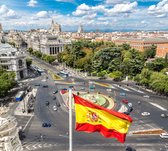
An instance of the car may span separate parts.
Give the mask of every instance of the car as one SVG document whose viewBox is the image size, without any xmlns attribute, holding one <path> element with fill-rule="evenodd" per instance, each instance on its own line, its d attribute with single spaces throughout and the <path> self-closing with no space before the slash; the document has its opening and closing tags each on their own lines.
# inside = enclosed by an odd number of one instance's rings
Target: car
<svg viewBox="0 0 168 151">
<path fill-rule="evenodd" d="M 43 88 L 48 88 L 48 85 L 43 85 Z"/>
<path fill-rule="evenodd" d="M 131 107 L 133 106 L 132 103 L 128 103 L 128 106 Z"/>
<path fill-rule="evenodd" d="M 53 106 L 53 110 L 56 111 L 58 110 L 57 106 Z"/>
<path fill-rule="evenodd" d="M 162 113 L 161 116 L 163 118 L 164 118 L 168 117 L 168 114 L 166 114 Z"/>
<path fill-rule="evenodd" d="M 39 86 L 41 85 L 37 83 L 33 86 Z"/>
<path fill-rule="evenodd" d="M 82 86 L 81 90 L 85 90 L 84 86 L 83 88 Z"/>
<path fill-rule="evenodd" d="M 168 133 L 161 133 L 160 136 L 162 138 L 168 138 Z"/>
<path fill-rule="evenodd" d="M 126 146 L 125 151 L 136 151 L 136 149 L 135 149 L 130 146 Z"/>
<path fill-rule="evenodd" d="M 56 91 L 53 91 L 53 95 L 54 94 L 58 93 L 58 90 L 54 90 Z"/>
<path fill-rule="evenodd" d="M 61 106 L 59 102 L 56 102 L 56 106 L 59 107 Z"/>
<path fill-rule="evenodd" d="M 53 100 L 56 100 L 56 98 L 57 97 L 53 96 Z"/>
<path fill-rule="evenodd" d="M 43 122 L 42 125 L 42 127 L 51 127 L 51 124 L 48 122 Z"/>
<path fill-rule="evenodd" d="M 150 98 L 150 96 L 149 95 L 145 95 L 142 97 L 146 98 Z"/>
<path fill-rule="evenodd" d="M 120 96 L 126 96 L 126 93 L 122 92 L 120 92 Z"/>
<path fill-rule="evenodd" d="M 106 77 L 99 77 L 99 81 L 100 80 L 106 79 Z"/>
<path fill-rule="evenodd" d="M 108 92 L 111 92 L 113 90 L 109 88 L 105 90 Z"/>
<path fill-rule="evenodd" d="M 128 100 L 124 100 L 126 99 L 122 100 L 122 103 L 127 104 L 128 104 Z"/>
<path fill-rule="evenodd" d="M 151 114 L 148 112 L 144 112 L 140 114 L 143 116 L 149 116 Z"/>
<path fill-rule="evenodd" d="M 49 106 L 50 102 L 48 101 L 46 101 L 46 106 Z"/>
</svg>

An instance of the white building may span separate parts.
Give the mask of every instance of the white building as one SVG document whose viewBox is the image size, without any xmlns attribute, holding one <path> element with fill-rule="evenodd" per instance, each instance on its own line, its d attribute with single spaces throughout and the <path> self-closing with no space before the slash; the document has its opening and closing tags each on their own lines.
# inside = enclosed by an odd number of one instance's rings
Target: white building
<svg viewBox="0 0 168 151">
<path fill-rule="evenodd" d="M 16 80 L 19 80 L 24 78 L 27 77 L 27 73 L 26 58 L 25 58 L 26 56 L 22 53 L 25 53 L 20 51 L 8 44 L 1 44 L 0 42 L 0 66 L 1 66 L 8 71 L 14 71 L 16 74 Z"/>
<path fill-rule="evenodd" d="M 4 118 L 0 117 L 0 151 L 23 151 L 22 145 L 20 140 L 19 137 L 18 133 L 17 122 L 15 118 L 11 116 L 6 117 L 8 118 Z"/>
<path fill-rule="evenodd" d="M 41 38 L 40 47 L 40 51 L 45 54 L 50 55 L 56 55 L 64 50 L 64 45 L 69 44 L 70 44 L 70 40 L 69 42 L 62 39 L 57 36 L 53 35 L 43 35 Z"/>
</svg>

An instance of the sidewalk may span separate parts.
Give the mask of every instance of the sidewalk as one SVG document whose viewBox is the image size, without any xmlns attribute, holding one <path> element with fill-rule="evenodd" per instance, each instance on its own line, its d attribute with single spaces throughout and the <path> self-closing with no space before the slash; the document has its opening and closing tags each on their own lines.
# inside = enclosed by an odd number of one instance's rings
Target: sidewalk
<svg viewBox="0 0 168 151">
<path fill-rule="evenodd" d="M 30 92 L 28 92 L 22 101 L 18 102 L 18 106 L 16 108 L 14 112 L 14 115 L 31 116 L 35 115 L 33 114 L 35 113 L 27 113 L 27 105 L 29 101 L 31 101 L 36 97 L 37 89 L 34 89 Z"/>
</svg>

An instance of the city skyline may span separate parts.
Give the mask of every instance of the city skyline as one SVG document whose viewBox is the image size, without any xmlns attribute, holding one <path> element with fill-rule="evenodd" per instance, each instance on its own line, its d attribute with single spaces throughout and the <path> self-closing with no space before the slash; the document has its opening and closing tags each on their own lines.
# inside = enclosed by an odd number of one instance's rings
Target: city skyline
<svg viewBox="0 0 168 151">
<path fill-rule="evenodd" d="M 139 0 L 135 1 L 131 0 L 127 0 L 123 1 L 119 0 L 96 0 L 92 1 L 74 0 L 23 0 L 18 2 L 15 0 L 7 0 L 0 3 L 0 23 L 2 24 L 3 30 L 15 29 L 20 30 L 27 30 L 41 28 L 47 29 L 50 27 L 52 18 L 57 23 L 61 24 L 63 31 L 77 31 L 79 25 L 83 25 L 85 31 L 97 30 L 110 31 L 114 31 L 143 30 L 167 30 L 168 22 L 164 21 L 168 18 L 168 0 Z"/>
</svg>

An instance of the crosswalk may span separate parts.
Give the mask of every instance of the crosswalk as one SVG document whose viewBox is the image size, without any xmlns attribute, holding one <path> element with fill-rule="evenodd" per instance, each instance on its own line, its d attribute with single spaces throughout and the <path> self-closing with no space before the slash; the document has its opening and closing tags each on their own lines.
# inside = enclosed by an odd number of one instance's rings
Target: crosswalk
<svg viewBox="0 0 168 151">
<path fill-rule="evenodd" d="M 66 147 L 66 144 L 60 144 L 54 143 L 56 144 L 42 143 L 30 143 L 26 144 L 27 143 L 23 144 L 23 150 L 25 151 L 29 151 L 40 150 L 38 149 L 43 150 L 43 149 L 47 150 L 47 148 L 50 149 L 52 149 L 50 148 L 54 149 L 58 147 Z M 101 143 L 97 144 L 96 143 L 92 144 L 83 144 L 82 147 L 86 147 L 85 146 L 89 147 L 93 147 L 97 146 L 96 147 L 100 146 L 101 147 L 103 146 L 108 147 L 106 146 L 115 147 L 122 147 L 122 148 L 126 146 L 127 145 L 116 143 Z M 163 145 L 166 150 L 167 148 L 167 144 L 159 143 L 141 143 L 137 144 L 133 143 L 129 143 L 130 146 L 135 146 L 136 144 L 136 147 L 151 147 L 155 146 L 153 147 L 162 146 L 163 148 Z"/>
<path fill-rule="evenodd" d="M 95 82 L 95 84 L 103 87 L 110 88 L 115 90 L 119 90 L 127 92 L 136 92 L 142 94 L 146 93 L 142 91 L 137 88 L 129 86 L 125 86 L 121 85 L 123 86 L 117 84 L 113 84 L 103 83 Z"/>
<path fill-rule="evenodd" d="M 41 142 L 35 143 L 37 142 L 28 142 L 30 143 L 25 142 L 22 144 L 24 151 L 31 151 L 39 149 L 49 148 L 59 145 L 57 144 L 53 144 Z"/>
</svg>

